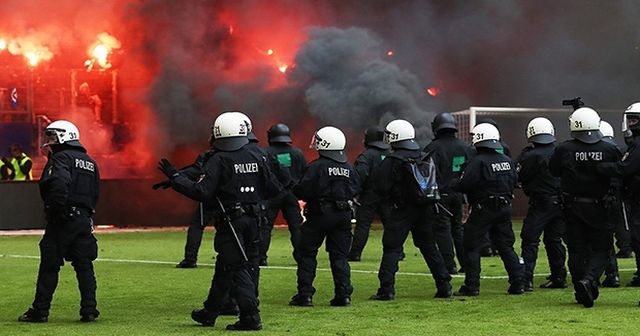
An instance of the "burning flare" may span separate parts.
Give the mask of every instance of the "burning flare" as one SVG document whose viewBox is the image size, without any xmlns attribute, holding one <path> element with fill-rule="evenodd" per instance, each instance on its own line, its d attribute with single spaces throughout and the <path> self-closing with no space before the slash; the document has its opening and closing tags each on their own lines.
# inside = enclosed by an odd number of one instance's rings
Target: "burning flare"
<svg viewBox="0 0 640 336">
<path fill-rule="evenodd" d="M 91 58 L 85 61 L 84 64 L 87 69 L 87 71 L 91 71 L 96 64 L 102 69 L 107 69 L 112 67 L 112 65 L 109 61 L 109 56 L 114 49 L 118 49 L 121 47 L 121 43 L 114 37 L 104 32 L 99 34 L 97 38 L 98 41 L 91 46 L 88 53 Z"/>
</svg>

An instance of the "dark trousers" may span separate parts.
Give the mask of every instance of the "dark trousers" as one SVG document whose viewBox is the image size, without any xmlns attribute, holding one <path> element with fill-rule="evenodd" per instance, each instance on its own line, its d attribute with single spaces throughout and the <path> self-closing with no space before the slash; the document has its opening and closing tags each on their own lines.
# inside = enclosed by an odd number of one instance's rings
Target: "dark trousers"
<svg viewBox="0 0 640 336">
<path fill-rule="evenodd" d="M 43 316 L 47 316 L 50 308 L 52 299 L 58 283 L 59 271 L 65 260 L 70 261 L 75 271 L 81 298 L 80 303 L 80 315 L 98 315 L 96 299 L 96 281 L 92 261 L 97 258 L 97 241 L 91 231 L 91 218 L 76 213 L 72 218 L 62 223 L 49 221 L 46 228 L 45 233 L 39 244 L 41 257 L 38 274 L 35 297 L 32 307 Z"/>
<path fill-rule="evenodd" d="M 389 220 L 383 223 L 384 227 L 382 242 L 383 246 L 383 254 L 378 274 L 380 285 L 378 293 L 395 294 L 395 275 L 399 268 L 399 262 L 403 249 L 403 245 L 410 232 L 415 245 L 420 251 L 435 281 L 438 288 L 442 288 L 450 281 L 451 277 L 446 268 L 444 261 L 435 244 L 432 220 L 436 214 L 433 205 L 408 205 L 392 209 Z"/>
<path fill-rule="evenodd" d="M 494 241 L 497 249 L 509 277 L 509 283 L 514 283 L 523 281 L 524 273 L 524 267 L 520 264 L 519 259 L 513 247 L 515 242 L 515 236 L 512 228 L 511 215 L 511 205 L 505 205 L 492 207 L 486 206 L 480 206 L 476 204 L 472 206 L 472 209 L 465 226 L 464 236 L 465 262 L 466 273 L 465 274 L 465 285 L 471 289 L 479 289 L 480 285 L 480 273 L 481 269 L 480 250 L 483 246 L 483 238 L 489 231 Z"/>
<path fill-rule="evenodd" d="M 635 257 L 636 267 L 636 271 L 635 275 L 640 277 L 640 201 L 626 201 L 625 203 L 627 212 L 627 216 L 630 232 L 631 243 L 631 247 L 634 253 Z"/>
<path fill-rule="evenodd" d="M 462 214 L 462 208 L 463 200 L 461 194 L 451 194 L 442 197 L 441 202 L 442 206 L 452 214 L 450 215 L 445 211 L 440 209 L 437 215 L 433 218 L 435 240 L 438 248 L 447 268 L 450 272 L 457 269 L 455 259 L 456 254 L 461 267 L 464 268 L 464 260 Z"/>
<path fill-rule="evenodd" d="M 290 233 L 290 239 L 295 255 L 295 251 L 300 234 L 300 227 L 303 220 L 298 200 L 293 193 L 289 191 L 281 198 L 271 201 L 267 210 L 267 222 L 261 226 L 261 235 L 262 239 L 261 256 L 263 260 L 267 260 L 267 255 L 270 245 L 272 232 L 278 212 L 281 211 L 286 222 Z"/>
<path fill-rule="evenodd" d="M 213 220 L 214 212 L 206 207 L 203 206 L 203 202 L 199 204 L 192 217 L 189 223 L 184 251 L 184 260 L 188 262 L 196 263 L 200 246 L 202 241 L 203 233 L 206 226 Z"/>
<path fill-rule="evenodd" d="M 525 266 L 525 281 L 533 281 L 541 234 L 545 233 L 543 240 L 547 255 L 551 275 L 549 280 L 560 282 L 565 281 L 567 273 L 565 265 L 566 259 L 566 249 L 562 241 L 565 230 L 565 225 L 563 213 L 556 198 L 538 198 L 529 200 L 529 207 L 523 223 L 521 234 L 521 241 L 522 256 Z"/>
<path fill-rule="evenodd" d="M 366 200 L 361 200 L 361 204 L 356 211 L 356 221 L 349 256 L 359 257 L 364 249 L 368 240 L 371 226 L 375 216 L 377 215 L 383 223 L 386 221 L 390 213 L 390 208 L 378 200 Z"/>
<path fill-rule="evenodd" d="M 327 209 L 319 213 L 306 213 L 307 221 L 302 225 L 298 251 L 297 288 L 300 295 L 312 297 L 315 291 L 313 284 L 316 275 L 318 251 L 326 237 L 326 250 L 329 255 L 329 260 L 333 278 L 335 298 L 350 297 L 353 291 L 350 279 L 350 267 L 347 261 L 347 256 L 351 241 L 351 215 L 349 210 Z"/>
<path fill-rule="evenodd" d="M 258 272 L 257 262 L 259 254 L 259 237 L 258 220 L 254 217 L 244 215 L 232 220 L 232 224 L 237 236 L 237 241 L 228 223 L 216 219 L 216 234 L 214 238 L 214 247 L 218 254 L 210 289 L 207 298 L 203 304 L 206 309 L 217 314 L 229 297 L 235 300 L 240 310 L 240 320 L 247 323 L 260 322 L 257 294 Z"/>
<path fill-rule="evenodd" d="M 612 252 L 613 246 L 613 236 L 614 224 L 609 220 L 607 211 L 602 204 L 571 202 L 568 203 L 564 212 L 567 227 L 566 232 L 566 240 L 568 251 L 568 264 L 574 286 L 581 280 L 588 280 L 595 286 L 597 281 L 603 273 L 609 262 L 609 258 Z"/>
</svg>

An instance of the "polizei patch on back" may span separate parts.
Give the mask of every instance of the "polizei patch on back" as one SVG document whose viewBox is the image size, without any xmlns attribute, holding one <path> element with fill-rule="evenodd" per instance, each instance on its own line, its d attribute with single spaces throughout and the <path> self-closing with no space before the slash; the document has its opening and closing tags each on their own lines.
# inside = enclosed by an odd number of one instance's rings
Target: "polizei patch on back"
<svg viewBox="0 0 640 336">
<path fill-rule="evenodd" d="M 498 163 L 492 163 L 491 166 L 493 172 L 496 172 L 507 171 L 511 170 L 511 166 L 509 162 L 500 162 Z"/>
</svg>

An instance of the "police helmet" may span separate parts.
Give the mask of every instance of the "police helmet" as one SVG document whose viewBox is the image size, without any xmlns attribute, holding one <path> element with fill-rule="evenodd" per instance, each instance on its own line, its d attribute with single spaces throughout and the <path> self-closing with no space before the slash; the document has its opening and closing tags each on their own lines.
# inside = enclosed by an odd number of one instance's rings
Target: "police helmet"
<svg viewBox="0 0 640 336">
<path fill-rule="evenodd" d="M 548 144 L 552 143 L 556 141 L 554 129 L 554 127 L 550 120 L 546 118 L 542 117 L 538 117 L 531 120 L 528 124 L 526 132 L 527 137 L 528 141 L 535 143 L 544 144 Z"/>
<path fill-rule="evenodd" d="M 390 148 L 390 145 L 384 142 L 384 138 L 385 134 L 383 128 L 379 126 L 374 126 L 366 129 L 364 133 L 364 142 L 366 146 L 370 146 L 385 150 Z"/>
<path fill-rule="evenodd" d="M 581 107 L 574 111 L 569 118 L 571 136 L 579 141 L 590 144 L 598 142 L 602 137 L 602 133 L 599 131 L 601 118 L 594 109 L 587 107 Z"/>
<path fill-rule="evenodd" d="M 433 133 L 436 134 L 441 130 L 448 129 L 452 130 L 457 131 L 457 123 L 454 118 L 452 114 L 447 112 L 443 112 L 436 115 L 433 120 L 431 124 Z"/>
<path fill-rule="evenodd" d="M 66 120 L 57 120 L 48 125 L 43 131 L 44 135 L 43 143 L 42 147 L 59 144 L 67 144 L 73 146 L 82 147 L 82 144 L 78 141 L 80 140 L 80 136 L 78 128 L 72 123 Z"/>
<path fill-rule="evenodd" d="M 601 120 L 600 127 L 600 131 L 602 134 L 602 140 L 608 142 L 617 146 L 617 144 L 614 139 L 614 132 L 613 128 L 610 123 L 606 122 L 608 121 Z"/>
<path fill-rule="evenodd" d="M 245 114 L 241 112 L 237 111 L 230 111 L 230 113 L 234 113 L 238 115 L 241 119 L 242 118 L 247 126 L 248 132 L 247 136 L 249 141 L 252 142 L 259 142 L 258 138 L 255 135 L 252 131 L 252 123 L 249 117 Z"/>
<path fill-rule="evenodd" d="M 481 147 L 493 149 L 499 149 L 503 148 L 500 142 L 500 135 L 498 129 L 494 125 L 487 123 L 482 123 L 477 125 L 473 128 L 471 132 L 472 138 L 472 142 L 475 147 Z"/>
<path fill-rule="evenodd" d="M 267 132 L 268 142 L 271 143 L 291 143 L 292 141 L 290 134 L 290 129 L 286 124 L 282 123 L 277 123 L 270 127 Z"/>
<path fill-rule="evenodd" d="M 397 119 L 388 123 L 385 128 L 385 132 L 384 141 L 389 144 L 395 149 L 403 149 L 416 150 L 420 148 L 415 139 L 415 130 L 413 126 L 408 121 L 401 119 Z"/>
<path fill-rule="evenodd" d="M 249 132 L 249 125 L 247 124 L 247 120 L 242 117 L 243 114 L 238 112 L 224 112 L 215 119 L 212 129 L 213 145 L 216 149 L 224 151 L 234 151 L 239 149 L 248 143 L 249 141 L 247 137 Z"/>
<path fill-rule="evenodd" d="M 640 101 L 629 106 L 625 111 L 623 117 L 623 132 L 627 130 L 635 134 L 640 133 Z"/>
<path fill-rule="evenodd" d="M 341 163 L 347 162 L 346 156 L 344 150 L 346 143 L 346 139 L 344 134 L 340 129 L 330 126 L 320 128 L 314 135 L 310 147 L 318 151 L 319 155 Z"/>
</svg>

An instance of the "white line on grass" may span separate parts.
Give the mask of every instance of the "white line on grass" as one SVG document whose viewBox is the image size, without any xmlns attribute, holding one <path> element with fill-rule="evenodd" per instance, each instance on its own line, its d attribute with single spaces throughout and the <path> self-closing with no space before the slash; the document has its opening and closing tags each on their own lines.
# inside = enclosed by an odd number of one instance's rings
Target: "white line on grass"
<svg viewBox="0 0 640 336">
<path fill-rule="evenodd" d="M 176 263 L 167 261 L 148 260 L 128 259 L 119 259 L 99 258 L 95 261 L 102 262 L 133 263 L 146 264 L 157 264 L 172 265 Z M 1 258 L 37 259 L 41 258 L 39 256 L 17 255 L 7 254 L 5 255 L 0 255 Z M 261 266 L 260 269 L 285 270 L 297 270 L 297 268 L 292 266 Z M 405 272 L 397 272 L 396 275 L 417 276 L 431 276 L 431 273 Z M 377 274 L 378 270 L 363 270 L 351 269 L 351 273 L 372 274 Z M 481 276 L 482 279 L 508 279 L 508 276 L 504 275 L 505 276 Z M 204 263 L 198 263 L 202 266 L 214 266 L 214 264 Z M 319 268 L 316 270 L 327 272 L 332 270 L 324 268 Z M 464 275 L 456 274 L 451 277 L 464 278 Z M 619 271 L 637 271 L 634 269 L 619 269 Z M 535 277 L 547 276 L 547 274 L 536 274 Z"/>
</svg>

